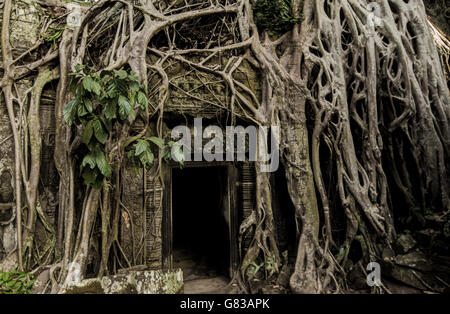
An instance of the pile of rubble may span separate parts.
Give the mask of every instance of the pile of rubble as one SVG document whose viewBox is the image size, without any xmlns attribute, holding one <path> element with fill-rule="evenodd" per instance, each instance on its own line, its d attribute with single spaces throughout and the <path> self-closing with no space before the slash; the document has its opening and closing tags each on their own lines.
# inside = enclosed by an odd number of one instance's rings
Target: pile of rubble
<svg viewBox="0 0 450 314">
<path fill-rule="evenodd" d="M 394 242 L 393 249 L 386 249 L 383 251 L 382 276 L 387 276 L 416 289 L 423 291 L 441 293 L 449 291 L 450 275 L 450 257 L 441 255 L 428 255 L 424 253 L 425 248 L 430 247 L 431 243 L 422 243 L 427 238 L 421 238 L 417 236 L 419 243 L 409 234 L 403 234 Z"/>
</svg>

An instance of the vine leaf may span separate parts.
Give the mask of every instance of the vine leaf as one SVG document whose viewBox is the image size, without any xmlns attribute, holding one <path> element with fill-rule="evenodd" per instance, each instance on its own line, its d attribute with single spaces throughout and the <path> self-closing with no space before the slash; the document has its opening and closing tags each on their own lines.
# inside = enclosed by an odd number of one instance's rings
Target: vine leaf
<svg viewBox="0 0 450 314">
<path fill-rule="evenodd" d="M 148 145 L 146 141 L 142 140 L 138 140 L 136 144 L 135 145 L 135 156 L 139 156 L 140 155 L 144 152 L 148 150 Z"/>
<path fill-rule="evenodd" d="M 116 71 L 117 76 L 121 79 L 123 79 L 127 78 L 128 75 L 126 71 L 122 69 L 123 70 Z"/>
<path fill-rule="evenodd" d="M 108 120 L 112 120 L 115 117 L 116 113 L 116 105 L 115 103 L 111 101 L 112 102 L 108 102 L 105 108 L 104 114 L 105 112 L 105 116 Z"/>
<path fill-rule="evenodd" d="M 128 116 L 131 110 L 131 106 L 127 98 L 122 95 L 120 95 L 118 100 L 119 110 L 119 114 L 122 120 L 125 120 Z"/>
<path fill-rule="evenodd" d="M 91 153 L 88 154 L 84 156 L 82 163 L 82 167 L 86 167 L 84 166 L 89 165 L 90 169 L 94 169 L 96 165 L 96 161 L 95 156 Z"/>
<path fill-rule="evenodd" d="M 82 106 L 78 106 L 77 113 L 79 118 L 80 118 L 88 114 L 88 112 L 85 107 L 84 105 L 80 105 Z"/>
<path fill-rule="evenodd" d="M 111 133 L 112 132 L 113 122 L 112 120 L 106 119 L 106 118 L 101 116 L 100 119 L 103 124 L 103 125 L 106 129 L 109 132 L 107 133 Z"/>
<path fill-rule="evenodd" d="M 111 176 L 112 169 L 107 160 L 108 154 L 105 145 L 109 138 L 114 141 L 112 132 L 114 125 L 121 124 L 129 117 L 134 119 L 136 114 L 134 108 L 138 103 L 143 111 L 148 105 L 145 86 L 140 84 L 135 74 L 130 74 L 124 69 L 116 71 L 102 71 L 99 75 L 94 73 L 86 74 L 79 70 L 74 75 L 71 84 L 75 91 L 75 98 L 66 105 L 63 112 L 65 121 L 70 125 L 75 123 L 78 127 L 82 127 L 81 142 L 86 145 L 88 152 L 83 155 L 81 169 L 85 184 L 100 188 L 104 183 L 104 179 Z M 155 158 L 150 148 L 150 141 L 161 148 L 165 145 L 163 140 L 143 138 L 136 143 L 131 155 L 133 161 L 137 161 L 147 169 L 152 166 Z"/>
<path fill-rule="evenodd" d="M 95 81 L 94 80 L 92 89 L 94 93 L 98 96 L 100 96 L 101 92 L 101 87 L 99 83 Z"/>
<path fill-rule="evenodd" d="M 94 83 L 94 80 L 89 76 L 87 76 L 82 79 L 83 88 L 86 90 L 90 92 L 92 91 Z"/>
<path fill-rule="evenodd" d="M 86 109 L 89 113 L 92 113 L 93 111 L 93 106 L 92 102 L 88 99 L 85 99 L 84 101 L 84 105 Z"/>
<path fill-rule="evenodd" d="M 140 105 L 141 105 L 141 109 L 144 110 L 148 107 L 148 101 L 146 95 L 141 91 L 139 91 L 137 95 L 137 100 Z"/>
<path fill-rule="evenodd" d="M 177 162 L 182 166 L 184 165 L 184 155 L 182 149 L 182 145 L 178 144 L 179 143 L 174 143 L 172 146 L 172 155 L 173 159 Z"/>
<path fill-rule="evenodd" d="M 105 144 L 107 140 L 108 136 L 108 135 L 103 126 L 100 120 L 96 119 L 98 120 L 93 120 L 93 124 L 94 134 L 96 138 L 100 143 Z"/>
<path fill-rule="evenodd" d="M 101 87 L 99 83 L 95 81 L 92 77 L 88 76 L 84 77 L 82 82 L 84 89 L 90 92 L 94 92 L 97 96 L 99 96 L 101 92 Z"/>
<path fill-rule="evenodd" d="M 85 184 L 90 185 L 94 185 L 97 179 L 98 175 L 99 174 L 95 171 L 89 170 L 87 169 L 83 171 L 82 176 L 84 180 Z"/>
<path fill-rule="evenodd" d="M 93 133 L 93 121 L 89 121 L 83 131 L 82 136 L 82 142 L 87 145 L 88 145 L 92 137 Z"/>
<path fill-rule="evenodd" d="M 106 87 L 106 93 L 109 98 L 115 98 L 117 95 L 116 85 L 114 80 L 110 80 L 112 81 L 109 81 Z"/>
<path fill-rule="evenodd" d="M 130 90 L 135 93 L 139 91 L 140 87 L 140 84 L 138 82 L 134 81 L 133 80 L 130 84 Z"/>
<path fill-rule="evenodd" d="M 67 103 L 63 110 L 63 115 L 64 119 L 69 126 L 73 124 L 75 115 L 75 109 L 77 109 L 77 105 L 78 99 L 76 98 Z"/>
<path fill-rule="evenodd" d="M 97 150 L 95 153 L 95 160 L 98 167 L 101 173 L 106 177 L 110 177 L 111 173 L 111 168 L 106 159 L 104 152 L 100 150 Z"/>
<path fill-rule="evenodd" d="M 139 157 L 139 158 L 141 162 L 144 166 L 146 169 L 150 169 L 153 164 L 154 160 L 154 156 L 152 152 L 149 150 L 145 150 Z"/>
<path fill-rule="evenodd" d="M 148 140 L 152 142 L 158 146 L 158 147 L 162 149 L 164 146 L 164 140 L 160 138 L 156 137 L 149 137 Z"/>
</svg>

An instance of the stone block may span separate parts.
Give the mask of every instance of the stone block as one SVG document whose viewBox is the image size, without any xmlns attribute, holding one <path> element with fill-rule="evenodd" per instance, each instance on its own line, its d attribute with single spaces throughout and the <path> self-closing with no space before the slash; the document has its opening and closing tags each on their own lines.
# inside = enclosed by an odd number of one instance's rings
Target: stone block
<svg viewBox="0 0 450 314">
<path fill-rule="evenodd" d="M 394 248 L 397 254 L 404 254 L 411 250 L 411 249 L 415 247 L 416 243 L 416 242 L 412 236 L 408 234 L 403 234 L 398 237 L 398 238 L 394 243 Z"/>
<path fill-rule="evenodd" d="M 85 279 L 78 283 L 71 284 L 65 291 L 66 294 L 172 294 L 183 293 L 183 273 L 181 269 L 170 271 L 158 270 L 134 271 L 117 275 L 107 276 L 101 278 Z"/>
</svg>

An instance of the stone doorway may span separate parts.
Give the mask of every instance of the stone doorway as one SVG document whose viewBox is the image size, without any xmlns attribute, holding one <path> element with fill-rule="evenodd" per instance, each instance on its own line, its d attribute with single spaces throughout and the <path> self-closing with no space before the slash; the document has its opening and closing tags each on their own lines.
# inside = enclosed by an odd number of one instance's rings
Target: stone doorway
<svg viewBox="0 0 450 314">
<path fill-rule="evenodd" d="M 164 223 L 164 233 L 163 245 L 165 266 L 169 268 L 182 268 L 185 285 L 185 291 L 192 293 L 212 292 L 226 286 L 238 264 L 237 257 L 237 222 L 236 183 L 233 178 L 236 170 L 233 165 L 219 162 L 212 163 L 196 162 L 189 162 L 183 169 L 173 166 L 167 169 L 165 207 L 163 219 Z"/>
</svg>

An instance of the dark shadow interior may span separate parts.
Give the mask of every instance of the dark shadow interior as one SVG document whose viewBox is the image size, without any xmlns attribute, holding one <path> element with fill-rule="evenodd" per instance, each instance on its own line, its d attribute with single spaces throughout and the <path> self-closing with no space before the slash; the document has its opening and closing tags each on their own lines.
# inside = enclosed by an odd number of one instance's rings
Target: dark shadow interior
<svg viewBox="0 0 450 314">
<path fill-rule="evenodd" d="M 173 266 L 182 268 L 186 277 L 193 276 L 197 278 L 223 275 L 228 276 L 229 256 L 229 238 L 228 227 L 225 219 L 226 193 L 226 167 L 197 167 L 193 168 L 172 169 L 172 210 L 173 232 Z"/>
</svg>

